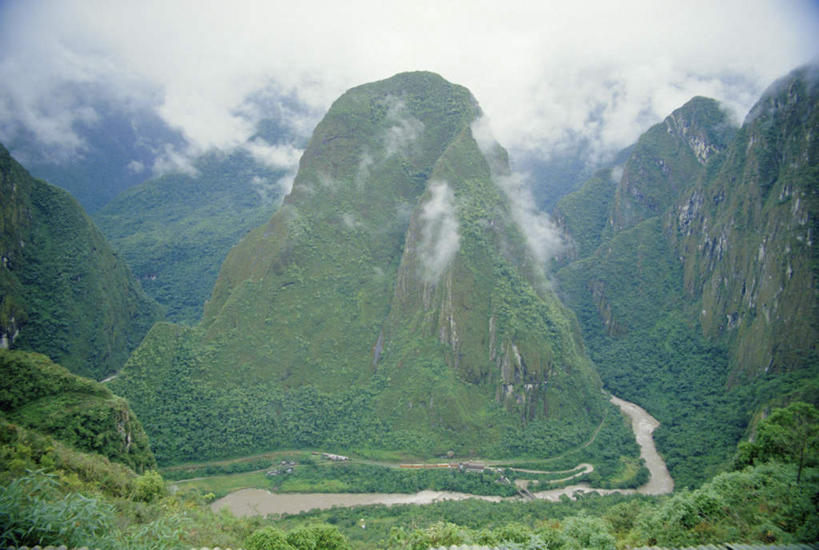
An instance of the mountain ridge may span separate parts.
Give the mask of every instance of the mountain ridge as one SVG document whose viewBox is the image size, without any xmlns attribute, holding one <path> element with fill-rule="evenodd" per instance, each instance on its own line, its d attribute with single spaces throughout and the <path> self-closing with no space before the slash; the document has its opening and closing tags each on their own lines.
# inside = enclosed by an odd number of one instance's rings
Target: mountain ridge
<svg viewBox="0 0 819 550">
<path fill-rule="evenodd" d="M 640 137 L 616 185 L 611 180 L 617 169 L 600 172 L 576 193 L 560 200 L 555 214 L 575 240 L 575 248 L 557 267 L 558 290 L 581 322 L 587 347 L 609 389 L 648 408 L 663 423 L 656 435 L 674 477 L 686 486 L 719 469 L 758 412 L 795 398 L 816 402 L 817 361 L 815 357 L 816 299 L 815 249 L 807 237 L 816 214 L 816 139 L 810 129 L 815 123 L 817 99 L 804 75 L 812 70 L 801 68 L 771 87 L 737 131 L 724 128 L 725 117 L 707 116 L 695 136 L 716 136 L 711 146 L 699 138 L 689 143 L 690 132 L 672 133 L 670 122 L 684 118 L 720 111 L 715 102 L 702 99 L 688 103 Z M 613 223 L 619 211 L 649 216 L 634 225 Z M 664 196 L 662 208 L 636 210 L 647 196 Z M 595 216 L 605 209 L 609 212 L 605 228 Z M 775 366 L 772 351 L 791 362 Z M 698 436 L 716 419 L 721 427 Z M 702 461 L 700 468 L 692 467 L 691 455 Z M 772 157 L 781 160 L 771 163 L 759 159 Z M 758 295 L 759 309 L 750 307 Z M 667 185 L 673 175 L 677 184 Z"/>
<path fill-rule="evenodd" d="M 340 388 L 349 388 L 349 399 L 369 399 L 361 423 L 385 433 L 357 437 L 368 445 L 445 450 L 449 447 L 489 449 L 529 428 L 541 431 L 540 447 L 566 447 L 599 424 L 606 408 L 598 379 L 583 350 L 576 325 L 545 283 L 527 249 L 526 238 L 514 221 L 507 196 L 495 180 L 489 162 L 506 164 L 506 152 L 497 147 L 498 158 L 487 159 L 473 136 L 472 124 L 481 113 L 469 91 L 428 72 L 405 73 L 349 90 L 335 102 L 310 139 L 291 192 L 268 224 L 256 229 L 228 253 L 199 327 L 181 331 L 167 327 L 152 332 L 114 383 L 117 390 L 132 401 L 157 447 L 162 448 L 163 415 L 156 402 L 172 403 L 139 380 L 160 375 L 150 363 L 174 364 L 173 356 L 189 349 L 192 387 L 231 392 L 257 385 L 285 400 L 311 390 L 322 404 L 341 398 Z"/>
</svg>

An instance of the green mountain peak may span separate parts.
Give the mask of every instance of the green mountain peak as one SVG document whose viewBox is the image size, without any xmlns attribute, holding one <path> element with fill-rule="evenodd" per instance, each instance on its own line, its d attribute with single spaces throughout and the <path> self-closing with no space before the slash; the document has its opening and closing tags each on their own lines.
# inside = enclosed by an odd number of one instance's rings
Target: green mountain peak
<svg viewBox="0 0 819 550">
<path fill-rule="evenodd" d="M 191 330 L 156 327 L 131 360 L 115 386 L 134 403 L 161 457 L 181 453 L 161 437 L 179 413 L 156 383 L 162 376 L 155 364 L 178 372 L 182 350 L 187 358 L 184 372 L 195 392 L 207 387 L 224 396 L 231 388 L 268 387 L 267 403 L 310 391 L 323 403 L 365 398 L 367 404 L 348 419 L 350 426 L 317 429 L 313 441 L 330 441 L 354 430 L 350 445 L 430 448 L 491 448 L 529 424 L 568 428 L 567 440 L 581 440 L 602 417 L 604 404 L 597 376 L 584 354 L 572 317 L 546 287 L 514 219 L 510 203 L 472 132 L 481 111 L 469 91 L 430 72 L 406 73 L 349 90 L 336 101 L 315 130 L 303 157 L 291 192 L 268 223 L 256 229 L 232 249 L 224 263 L 200 326 Z M 274 446 L 273 439 L 288 437 L 276 415 L 251 438 L 255 447 Z M 505 152 L 497 147 L 490 164 L 508 172 Z"/>
<path fill-rule="evenodd" d="M 642 135 L 632 150 L 618 183 L 604 235 L 609 237 L 646 219 L 664 212 L 705 162 L 717 152 L 724 150 L 736 130 L 729 116 L 715 100 L 702 97 L 695 97 L 669 115 L 664 121 L 653 126 Z"/>
</svg>

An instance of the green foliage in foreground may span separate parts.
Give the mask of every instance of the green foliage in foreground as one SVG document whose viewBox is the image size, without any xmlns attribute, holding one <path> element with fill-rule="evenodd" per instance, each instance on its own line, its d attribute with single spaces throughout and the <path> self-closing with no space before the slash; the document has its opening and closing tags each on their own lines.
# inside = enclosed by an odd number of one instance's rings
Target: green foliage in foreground
<svg viewBox="0 0 819 550">
<path fill-rule="evenodd" d="M 770 460 L 779 460 L 797 464 L 796 484 L 800 484 L 802 471 L 805 466 L 812 467 L 819 465 L 819 410 L 812 405 L 802 402 L 795 402 L 784 408 L 776 409 L 758 425 L 754 441 L 741 442 L 734 460 L 734 468 L 740 468 L 747 465 L 759 463 Z"/>
<path fill-rule="evenodd" d="M 351 550 L 351 544 L 335 527 L 327 525 L 313 525 L 298 528 L 288 533 L 276 528 L 268 526 L 253 532 L 246 542 L 246 550 Z"/>
<path fill-rule="evenodd" d="M 79 450 L 98 453 L 114 461 L 121 462 L 139 472 L 156 465 L 144 430 L 124 399 L 116 396 L 102 384 L 77 376 L 40 354 L 16 351 L 0 350 L 0 420 L 6 420 L 49 435 Z M 9 443 L 3 433 L 3 443 Z"/>
<path fill-rule="evenodd" d="M 770 463 L 740 471 L 721 474 L 695 491 L 684 491 L 669 497 L 651 497 L 618 495 L 602 496 L 590 494 L 573 501 L 566 499 L 558 503 L 543 501 L 493 503 L 475 500 L 441 502 L 423 506 L 375 506 L 326 510 L 285 517 L 279 525 L 292 529 L 307 522 L 322 521 L 335 525 L 350 538 L 355 548 L 427 548 L 431 546 L 459 544 L 493 545 L 513 543 L 532 548 L 544 542 L 553 549 L 633 547 L 648 545 L 665 546 L 689 546 L 722 542 L 771 543 L 813 542 L 818 535 L 819 517 L 815 504 L 819 496 L 819 471 L 814 468 L 806 469 L 803 484 L 794 486 L 796 466 L 792 464 Z"/>
<path fill-rule="evenodd" d="M 166 496 L 161 479 L 154 473 L 135 479 L 138 486 L 145 478 L 147 485 L 163 488 L 146 499 L 112 497 L 93 483 L 85 483 L 80 490 L 72 490 L 54 474 L 37 471 L 25 475 L 0 486 L 0 545 L 28 546 L 65 544 L 70 547 L 90 547 L 102 550 L 167 550 L 206 546 L 238 547 L 246 543 L 246 548 L 294 550 L 329 549 L 350 549 L 350 543 L 334 526 L 315 524 L 285 533 L 271 527 L 260 528 L 263 523 L 259 518 L 237 519 L 227 514 L 216 515 L 202 505 L 202 501 L 195 495 Z M 273 541 L 280 541 L 283 546 L 271 546 Z"/>
<path fill-rule="evenodd" d="M 471 544 L 564 550 L 650 545 L 681 546 L 722 542 L 771 543 L 813 542 L 819 535 L 819 468 L 804 466 L 800 484 L 795 484 L 798 463 L 770 462 L 719 475 L 698 489 L 658 498 L 635 495 L 584 495 L 573 501 L 510 501 L 493 503 L 475 500 L 439 502 L 423 506 L 402 505 L 337 508 L 278 518 L 235 518 L 225 513 L 213 514 L 196 492 L 179 491 L 171 495 L 155 471 L 139 476 L 121 465 L 112 464 L 102 457 L 77 452 L 49 438 L 12 426 L 19 439 L 0 448 L 0 523 L 8 527 L 0 539 L 0 544 L 75 544 L 104 549 L 171 549 L 210 546 L 252 548 L 251 544 L 273 542 L 285 549 L 334 548 L 422 548 L 442 544 Z M 28 469 L 44 468 L 50 472 L 13 473 L 15 459 Z M 774 422 L 787 435 L 799 434 L 799 430 Z M 793 461 L 793 453 L 781 457 Z"/>
<path fill-rule="evenodd" d="M 111 505 L 96 499 L 84 497 L 77 493 L 61 494 L 58 490 L 59 484 L 51 477 L 43 475 L 19 478 L 0 490 L 0 524 L 5 525 L 0 543 L 17 545 L 32 544 L 48 544 L 54 540 L 73 547 L 78 547 L 103 538 L 111 526 L 114 514 Z"/>
</svg>

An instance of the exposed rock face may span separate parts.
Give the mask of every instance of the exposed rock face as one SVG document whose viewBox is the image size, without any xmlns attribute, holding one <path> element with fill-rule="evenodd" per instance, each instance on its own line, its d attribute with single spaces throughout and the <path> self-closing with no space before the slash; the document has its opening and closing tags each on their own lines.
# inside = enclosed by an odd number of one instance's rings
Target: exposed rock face
<svg viewBox="0 0 819 550">
<path fill-rule="evenodd" d="M 698 183 L 683 194 L 666 218 L 671 237 L 684 266 L 684 288 L 699 304 L 699 321 L 708 337 L 727 339 L 732 349 L 732 369 L 734 377 L 751 378 L 771 369 L 782 371 L 794 369 L 816 361 L 817 325 L 817 291 L 815 238 L 819 192 L 819 90 L 814 69 L 802 69 L 774 84 L 752 110 L 722 159 Z"/>
<path fill-rule="evenodd" d="M 77 202 L 66 192 L 32 177 L 0 146 L 0 310 L 0 348 L 18 348 L 45 353 L 74 372 L 100 379 L 119 369 L 161 313 L 156 303 L 146 297 L 123 261 L 118 258 Z"/>
<path fill-rule="evenodd" d="M 713 99 L 696 97 L 675 111 L 664 120 L 647 131 L 633 148 L 617 186 L 606 230 L 608 236 L 633 226 L 645 219 L 662 213 L 674 202 L 681 190 L 697 178 L 700 170 L 707 160 L 717 153 L 725 149 L 735 130 L 728 116 Z"/>
</svg>

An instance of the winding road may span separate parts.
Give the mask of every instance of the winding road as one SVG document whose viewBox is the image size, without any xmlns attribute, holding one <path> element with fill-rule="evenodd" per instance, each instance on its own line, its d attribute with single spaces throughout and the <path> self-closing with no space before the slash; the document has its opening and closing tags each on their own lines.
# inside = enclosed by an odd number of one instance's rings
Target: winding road
<svg viewBox="0 0 819 550">
<path fill-rule="evenodd" d="M 336 506 L 355 506 L 375 504 L 426 504 L 443 500 L 461 500 L 473 498 L 494 502 L 520 500 L 521 497 L 486 496 L 444 491 L 423 491 L 413 494 L 361 493 L 289 493 L 279 494 L 260 489 L 243 489 L 234 492 L 214 502 L 211 506 L 214 512 L 227 507 L 236 516 L 279 514 L 293 514 L 315 509 L 324 509 Z M 642 408 L 633 403 L 611 396 L 610 401 L 631 419 L 633 431 L 643 459 L 650 473 L 649 482 L 636 489 L 608 489 L 594 488 L 585 482 L 560 488 L 533 493 L 534 498 L 555 501 L 564 495 L 573 498 L 582 493 L 613 494 L 611 493 L 658 495 L 673 492 L 674 483 L 661 456 L 657 453 L 652 434 L 659 425 L 658 421 Z M 580 464 L 573 469 L 583 469 L 566 479 L 594 471 L 590 464 Z"/>
</svg>

